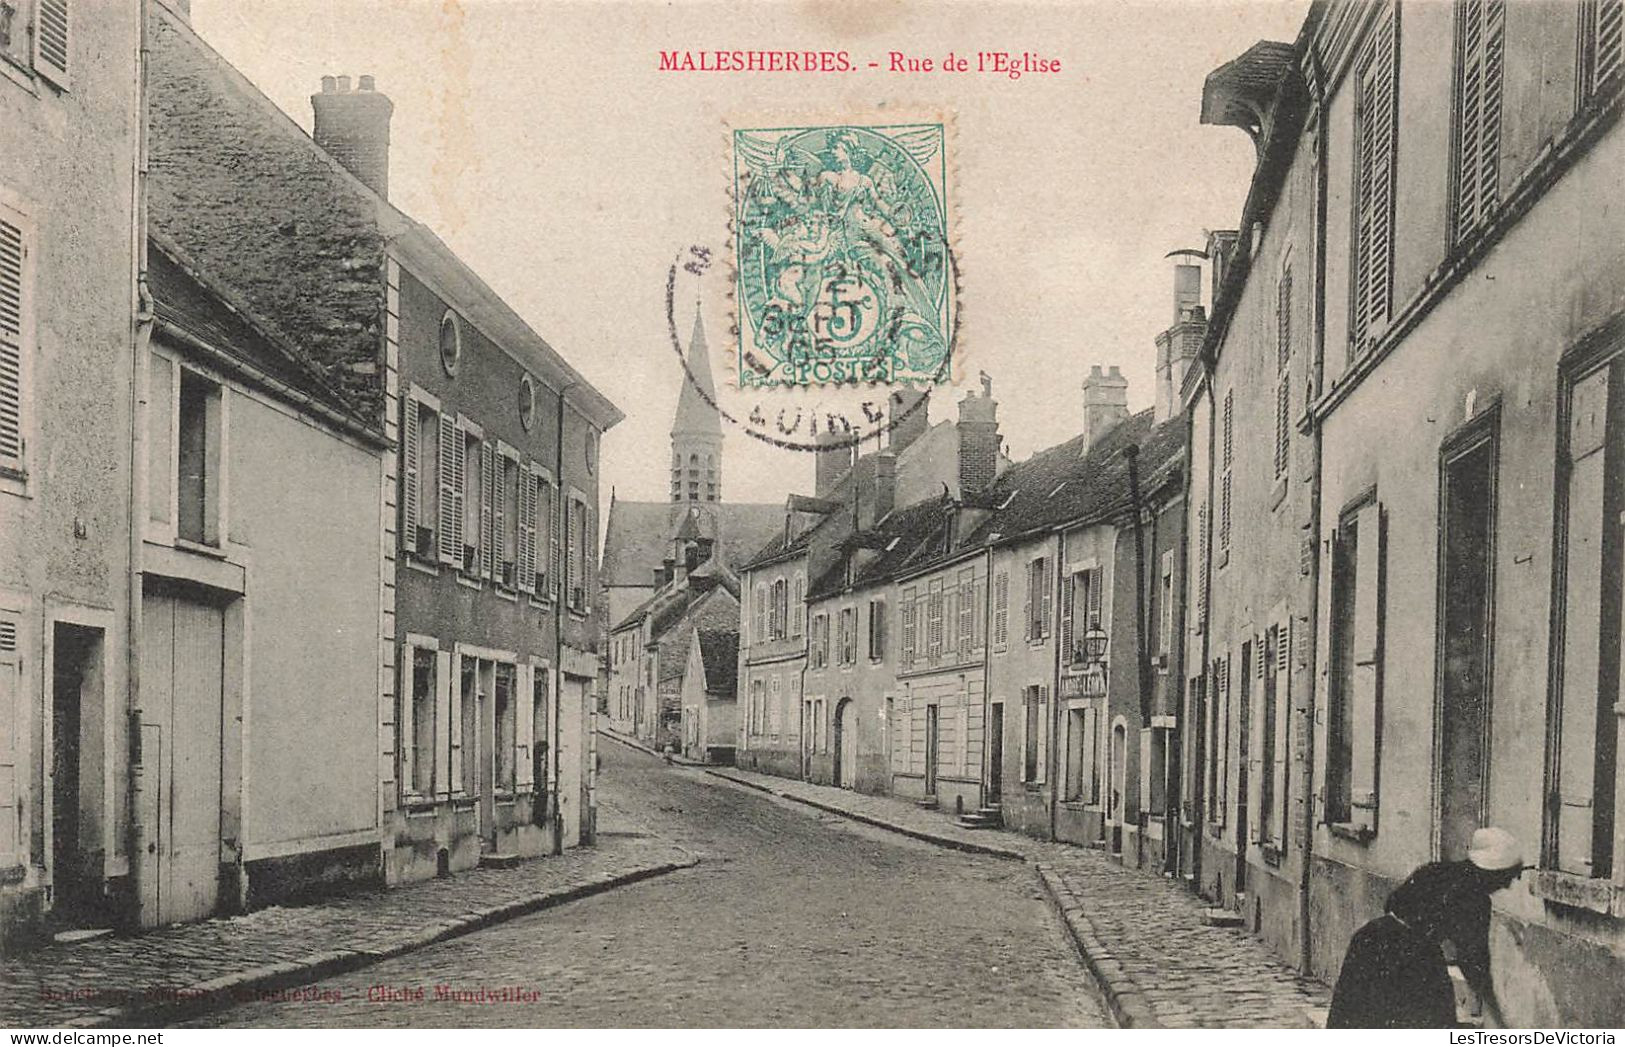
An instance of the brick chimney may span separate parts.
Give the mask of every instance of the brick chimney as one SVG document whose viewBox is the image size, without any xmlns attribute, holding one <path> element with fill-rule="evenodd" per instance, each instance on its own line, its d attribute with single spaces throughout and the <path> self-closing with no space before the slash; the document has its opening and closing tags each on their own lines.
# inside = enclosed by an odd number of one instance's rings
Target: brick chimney
<svg viewBox="0 0 1625 1047">
<path fill-rule="evenodd" d="M 896 493 L 897 458 L 890 450 L 862 456 L 857 463 L 856 483 L 857 505 L 857 527 L 859 531 L 870 531 L 895 507 Z"/>
<path fill-rule="evenodd" d="M 889 432 L 888 449 L 898 455 L 929 429 L 929 401 L 927 393 L 906 387 L 894 391 L 889 398 Z"/>
<path fill-rule="evenodd" d="M 352 90 L 349 76 L 324 76 L 321 80 L 321 91 L 311 96 L 314 118 L 313 138 L 321 147 L 359 179 L 382 197 L 388 198 L 389 125 L 394 105 L 387 96 L 376 91 L 373 75 L 361 75 L 358 88 Z"/>
<path fill-rule="evenodd" d="M 1000 440 L 996 415 L 997 403 L 992 397 L 992 379 L 984 371 L 981 375 L 982 393 L 969 392 L 960 403 L 957 429 L 959 442 L 958 467 L 959 495 L 963 497 L 984 493 L 997 477 Z"/>
<path fill-rule="evenodd" d="M 854 448 L 850 434 L 825 430 L 816 435 L 815 494 L 818 498 L 829 498 L 838 480 L 851 468 L 854 458 Z"/>
<path fill-rule="evenodd" d="M 1174 266 L 1174 314 L 1171 326 L 1156 337 L 1157 356 L 1154 422 L 1160 424 L 1178 413 L 1182 405 L 1181 391 L 1186 375 L 1198 357 L 1207 330 L 1207 319 L 1202 304 L 1202 271 L 1198 264 L 1181 263 Z M 1182 251 L 1174 254 L 1196 258 L 1197 252 Z"/>
<path fill-rule="evenodd" d="M 1127 381 L 1120 373 L 1119 367 L 1113 364 L 1105 374 L 1099 365 L 1093 365 L 1083 384 L 1084 411 L 1083 428 L 1086 447 L 1093 447 L 1103 435 L 1129 416 L 1127 405 Z"/>
</svg>

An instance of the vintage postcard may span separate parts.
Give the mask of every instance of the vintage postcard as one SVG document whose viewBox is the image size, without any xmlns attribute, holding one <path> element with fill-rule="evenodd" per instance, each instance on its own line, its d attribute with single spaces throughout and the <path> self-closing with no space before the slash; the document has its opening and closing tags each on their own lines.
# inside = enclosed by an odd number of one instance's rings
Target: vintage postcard
<svg viewBox="0 0 1625 1047">
<path fill-rule="evenodd" d="M 0 1023 L 23 1043 L 185 1043 L 267 1029 L 397 1039 L 439 1030 L 672 1030 L 715 1037 L 815 1029 L 1158 1029 L 1187 1040 L 1279 1030 L 1388 1028 L 1419 1042 L 1606 1044 L 1625 1015 L 1625 0 L 69 0 L 0 0 Z"/>
</svg>

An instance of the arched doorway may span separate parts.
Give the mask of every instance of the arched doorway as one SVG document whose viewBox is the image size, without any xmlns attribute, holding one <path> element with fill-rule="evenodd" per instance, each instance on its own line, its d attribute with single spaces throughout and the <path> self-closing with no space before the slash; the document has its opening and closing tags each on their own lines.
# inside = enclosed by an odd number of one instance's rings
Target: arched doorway
<svg viewBox="0 0 1625 1047">
<path fill-rule="evenodd" d="M 854 788 L 857 758 L 856 747 L 858 729 L 854 702 L 849 697 L 840 702 L 836 710 L 834 729 L 834 782 L 842 788 Z"/>
</svg>

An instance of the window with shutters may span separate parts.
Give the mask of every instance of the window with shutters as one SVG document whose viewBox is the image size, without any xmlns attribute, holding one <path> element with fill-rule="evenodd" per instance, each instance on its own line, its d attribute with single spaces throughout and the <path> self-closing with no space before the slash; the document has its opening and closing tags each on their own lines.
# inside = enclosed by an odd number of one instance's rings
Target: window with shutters
<svg viewBox="0 0 1625 1047">
<path fill-rule="evenodd" d="M 1076 572 L 1070 577 L 1063 593 L 1061 636 L 1063 656 L 1069 666 L 1083 666 L 1089 661 L 1084 639 L 1090 630 L 1101 626 L 1101 569 L 1097 567 Z"/>
<path fill-rule="evenodd" d="M 1625 0 L 1582 0 L 1581 7 L 1580 83 L 1583 101 L 1589 103 L 1619 88 L 1625 68 L 1625 9 Z"/>
<path fill-rule="evenodd" d="M 1283 268 L 1278 284 L 1276 313 L 1277 365 L 1275 398 L 1274 476 L 1280 478 L 1286 475 L 1289 459 L 1291 424 L 1291 370 L 1293 326 L 1292 322 L 1293 292 L 1292 269 Z"/>
<path fill-rule="evenodd" d="M 1231 537 L 1234 446 L 1234 424 L 1233 391 L 1227 391 L 1223 403 L 1222 426 L 1222 442 L 1220 503 L 1218 525 L 1218 539 L 1219 559 L 1216 566 L 1222 568 L 1227 563 Z"/>
<path fill-rule="evenodd" d="M 435 793 L 436 703 L 438 692 L 436 649 L 409 643 L 403 647 L 404 693 L 408 700 L 403 704 L 404 720 L 401 733 L 408 743 L 404 748 L 401 780 L 408 796 L 430 797 Z"/>
<path fill-rule="evenodd" d="M 854 665 L 857 659 L 857 611 L 854 606 L 840 610 L 840 660 L 842 665 Z"/>
<path fill-rule="evenodd" d="M 1255 840 L 1279 852 L 1284 849 L 1288 805 L 1287 786 L 1289 715 L 1289 664 L 1290 630 L 1285 622 L 1266 629 L 1260 666 L 1263 683 L 1261 715 L 1254 721 L 1258 734 L 1254 747 L 1260 756 L 1260 799 Z"/>
<path fill-rule="evenodd" d="M 0 201 L 0 475 L 23 476 L 25 468 L 25 411 L 31 404 L 27 380 L 32 336 L 33 262 L 32 224 L 22 212 Z"/>
<path fill-rule="evenodd" d="M 1027 574 L 1027 595 L 1025 607 L 1026 637 L 1030 642 L 1039 642 L 1048 635 L 1052 598 L 1049 580 L 1049 563 L 1047 558 L 1039 557 L 1029 562 Z"/>
<path fill-rule="evenodd" d="M 1041 767 L 1039 746 L 1044 726 L 1038 686 L 1027 686 L 1023 691 L 1024 724 L 1023 747 L 1023 781 L 1031 783 L 1040 781 Z"/>
<path fill-rule="evenodd" d="M 777 740 L 781 728 L 783 699 L 783 677 L 776 673 L 771 679 L 768 695 L 766 731 L 772 740 Z"/>
<path fill-rule="evenodd" d="M 176 453 L 176 538 L 217 548 L 222 542 L 223 444 L 223 391 L 219 384 L 191 370 L 182 369 L 177 404 Z"/>
<path fill-rule="evenodd" d="M 1499 202 L 1499 174 L 1506 0 L 1457 0 L 1455 17 L 1454 176 L 1451 191 L 1453 239 L 1459 243 L 1494 214 Z"/>
<path fill-rule="evenodd" d="M 496 462 L 494 499 L 495 553 L 496 566 L 494 580 L 505 589 L 517 590 L 520 540 L 522 492 L 519 464 L 506 447 L 499 446 Z"/>
<path fill-rule="evenodd" d="M 436 562 L 438 547 L 437 540 L 441 491 L 441 460 L 440 447 L 441 417 L 438 400 L 415 388 L 401 398 L 401 532 L 403 547 L 413 557 L 427 563 Z"/>
<path fill-rule="evenodd" d="M 884 601 L 876 599 L 868 602 L 868 657 L 870 661 L 881 661 L 885 658 L 886 635 L 886 605 Z"/>
<path fill-rule="evenodd" d="M 1564 437 L 1559 446 L 1558 560 L 1553 564 L 1558 597 L 1551 707 L 1548 711 L 1548 779 L 1546 783 L 1546 842 L 1541 865 L 1581 877 L 1619 879 L 1613 849 L 1616 823 L 1615 788 L 1618 777 L 1618 737 L 1622 671 L 1618 640 L 1621 632 L 1625 536 L 1625 496 L 1617 479 L 1625 465 L 1625 357 L 1618 356 L 1573 377 L 1566 389 L 1563 409 Z"/>
<path fill-rule="evenodd" d="M 811 639 L 809 654 L 810 667 L 814 669 L 821 669 L 827 664 L 828 622 L 827 616 L 822 614 L 815 614 L 811 620 Z"/>
<path fill-rule="evenodd" d="M 0 6 L 0 57 L 64 90 L 68 87 L 72 27 L 69 0 L 5 0 Z"/>
<path fill-rule="evenodd" d="M 993 639 L 996 649 L 1002 650 L 1007 647 L 1008 639 L 1009 595 L 1009 575 L 1007 570 L 1001 570 L 996 573 L 994 582 Z"/>
<path fill-rule="evenodd" d="M 910 671 L 913 667 L 918 646 L 917 593 L 914 588 L 906 588 L 901 593 L 899 609 L 900 618 L 901 648 L 899 658 L 902 671 Z"/>
<path fill-rule="evenodd" d="M 517 779 L 518 735 L 517 667 L 510 663 L 495 663 L 493 689 L 494 748 L 493 757 L 494 790 L 498 793 L 511 795 L 516 791 Z"/>
<path fill-rule="evenodd" d="M 1376 832 L 1377 819 L 1383 617 L 1384 525 L 1381 505 L 1369 499 L 1344 513 L 1333 536 L 1330 655 L 1331 699 L 1329 713 L 1326 794 L 1328 822 L 1349 827 L 1362 835 Z M 1273 651 L 1257 652 L 1261 678 Z"/>
<path fill-rule="evenodd" d="M 1348 352 L 1352 355 L 1368 347 L 1387 327 L 1392 306 L 1393 223 L 1398 107 L 1397 5 L 1391 4 L 1380 14 L 1357 65 L 1353 192 L 1351 340 Z"/>
<path fill-rule="evenodd" d="M 463 517 L 460 524 L 462 547 L 459 568 L 465 576 L 472 578 L 482 575 L 481 544 L 485 514 L 485 499 L 489 497 L 484 470 L 484 442 L 480 428 L 465 419 L 459 418 L 459 438 L 463 441 L 464 487 L 462 498 Z"/>
<path fill-rule="evenodd" d="M 573 613 L 586 613 L 589 587 L 588 568 L 590 558 L 589 550 L 596 548 L 596 534 L 592 525 L 589 506 L 579 495 L 573 494 L 569 500 L 567 525 L 566 604 Z"/>
</svg>

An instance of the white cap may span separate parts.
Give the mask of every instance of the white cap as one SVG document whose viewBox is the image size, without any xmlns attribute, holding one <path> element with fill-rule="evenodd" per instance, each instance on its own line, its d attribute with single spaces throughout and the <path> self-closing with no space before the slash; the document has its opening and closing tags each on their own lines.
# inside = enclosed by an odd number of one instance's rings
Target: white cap
<svg viewBox="0 0 1625 1047">
<path fill-rule="evenodd" d="M 1521 868 L 1524 864 L 1522 853 L 1516 838 L 1506 830 L 1496 827 L 1486 827 L 1475 830 L 1467 854 L 1469 861 L 1478 868 L 1490 871 L 1500 871 Z"/>
</svg>

